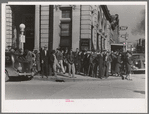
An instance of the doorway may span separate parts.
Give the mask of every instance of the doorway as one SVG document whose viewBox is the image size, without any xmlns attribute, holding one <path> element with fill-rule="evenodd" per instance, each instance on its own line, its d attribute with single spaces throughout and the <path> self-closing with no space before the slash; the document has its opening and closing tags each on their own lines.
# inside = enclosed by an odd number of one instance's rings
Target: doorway
<svg viewBox="0 0 149 114">
<path fill-rule="evenodd" d="M 23 21 L 26 27 L 25 30 L 24 35 L 25 33 L 25 38 L 24 49 L 27 49 L 31 51 L 34 49 L 34 44 L 35 46 L 34 41 L 34 35 L 35 37 L 34 32 L 34 15 L 32 14 L 24 14 L 23 17 Z"/>
<path fill-rule="evenodd" d="M 35 5 L 11 5 L 12 11 L 12 24 L 14 27 L 15 30 L 16 28 L 16 32 L 15 32 L 17 37 L 15 41 L 13 42 L 16 42 L 16 48 L 21 48 L 21 43 L 19 38 L 20 34 L 20 29 L 19 27 L 21 23 L 25 24 L 25 29 L 24 33 L 25 37 L 25 42 L 23 48 L 24 50 L 27 49 L 32 51 L 34 48 L 34 27 L 35 23 L 34 25 L 35 21 Z"/>
</svg>

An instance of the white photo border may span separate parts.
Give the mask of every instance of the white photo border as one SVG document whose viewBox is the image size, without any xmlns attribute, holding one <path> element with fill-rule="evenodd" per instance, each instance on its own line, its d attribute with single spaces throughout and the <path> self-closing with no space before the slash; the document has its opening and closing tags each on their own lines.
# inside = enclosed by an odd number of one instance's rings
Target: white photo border
<svg viewBox="0 0 149 114">
<path fill-rule="evenodd" d="M 147 88 L 148 82 L 148 68 L 146 67 L 146 79 L 145 84 L 146 82 L 145 91 L 145 99 L 73 99 L 72 98 L 73 102 L 66 102 L 65 99 L 49 100 L 5 100 L 5 82 L 4 75 L 5 75 L 3 71 L 5 71 L 5 29 L 6 31 L 5 24 L 6 26 L 5 19 L 5 6 L 8 5 L 39 5 L 43 5 L 70 4 L 74 4 L 78 5 L 83 4 L 83 5 L 92 4 L 114 5 L 145 5 L 145 23 L 146 21 L 145 30 L 145 45 L 147 46 L 145 50 L 145 60 L 147 65 L 146 66 L 148 66 L 148 27 L 147 29 L 148 21 L 148 15 L 147 17 L 148 11 L 147 2 L 143 1 L 136 2 L 132 1 L 133 2 L 128 1 L 124 2 L 125 1 L 121 1 L 115 2 L 116 1 L 102 2 L 88 2 L 90 1 L 84 2 L 80 2 L 76 1 L 72 2 L 52 2 L 54 1 L 48 2 L 24 2 L 20 1 L 22 2 L 14 2 L 2 3 L 1 12 L 2 25 L 1 29 L 2 33 L 1 39 L 2 43 L 1 47 L 2 57 L 1 66 L 2 70 L 1 77 L 2 75 L 1 85 L 2 89 L 1 94 L 2 103 L 1 107 L 2 111 L 3 112 L 11 113 L 9 112 L 19 113 L 24 112 L 29 113 L 27 112 L 36 113 L 45 113 L 49 112 L 54 113 L 66 113 L 70 112 L 75 113 L 99 113 L 97 112 L 104 113 L 109 113 L 113 112 L 118 113 L 116 112 L 129 113 L 146 113 L 148 108 L 147 104 L 148 98 L 148 86 Z M 102 107 L 105 106 L 107 107 Z"/>
</svg>

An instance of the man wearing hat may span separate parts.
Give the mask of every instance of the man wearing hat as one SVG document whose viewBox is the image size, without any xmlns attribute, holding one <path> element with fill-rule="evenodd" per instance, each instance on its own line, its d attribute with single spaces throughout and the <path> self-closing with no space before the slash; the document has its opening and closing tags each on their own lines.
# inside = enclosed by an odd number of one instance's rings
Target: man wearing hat
<svg viewBox="0 0 149 114">
<path fill-rule="evenodd" d="M 57 79 L 57 66 L 60 70 L 61 67 L 58 63 L 58 61 L 55 54 L 55 50 L 52 50 L 49 58 L 49 63 L 52 69 L 54 75 Z"/>
<path fill-rule="evenodd" d="M 48 78 L 48 61 L 49 51 L 47 50 L 47 46 L 45 44 L 43 51 L 41 53 L 41 57 L 42 71 L 42 79 L 44 75 L 45 76 Z"/>
<path fill-rule="evenodd" d="M 92 54 L 91 52 L 89 63 L 90 61 L 89 65 L 90 63 L 89 68 L 89 75 L 93 77 L 96 77 L 97 75 L 97 71 L 95 67 L 95 65 L 97 61 L 96 60 L 97 54 L 95 50 L 92 50 Z"/>
<path fill-rule="evenodd" d="M 112 59 L 110 55 L 110 53 L 111 52 L 107 51 L 104 58 L 104 67 L 103 71 L 105 78 L 108 78 L 109 76 L 109 66 L 112 61 Z"/>
<path fill-rule="evenodd" d="M 71 78 L 76 78 L 75 75 L 75 68 L 74 63 L 75 57 L 73 52 L 71 48 L 71 50 L 70 50 L 67 58 L 68 62 L 69 74 L 70 79 Z M 72 75 L 71 77 L 71 73 L 72 71 Z"/>
</svg>

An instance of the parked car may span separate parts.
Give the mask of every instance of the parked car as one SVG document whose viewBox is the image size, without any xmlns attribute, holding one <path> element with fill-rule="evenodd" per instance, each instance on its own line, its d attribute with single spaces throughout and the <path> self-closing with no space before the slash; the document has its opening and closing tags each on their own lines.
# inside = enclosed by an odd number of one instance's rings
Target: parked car
<svg viewBox="0 0 149 114">
<path fill-rule="evenodd" d="M 145 73 L 145 66 L 146 68 L 145 63 L 145 54 L 141 53 L 133 53 L 132 56 L 133 65 L 132 70 L 134 72 L 141 72 Z"/>
<path fill-rule="evenodd" d="M 31 79 L 34 75 L 34 71 L 33 73 L 31 69 L 29 69 L 29 67 L 30 63 L 27 61 L 22 59 L 24 58 L 19 55 L 17 55 L 13 53 L 9 52 L 5 52 L 5 81 L 12 80 L 10 79 L 16 78 L 23 77 L 27 79 Z"/>
</svg>

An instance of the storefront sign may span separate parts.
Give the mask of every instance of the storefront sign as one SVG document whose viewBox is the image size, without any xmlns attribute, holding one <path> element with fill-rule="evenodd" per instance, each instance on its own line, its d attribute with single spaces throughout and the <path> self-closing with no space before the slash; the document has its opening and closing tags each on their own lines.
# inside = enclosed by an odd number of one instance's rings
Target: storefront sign
<svg viewBox="0 0 149 114">
<path fill-rule="evenodd" d="M 127 30 L 129 28 L 126 26 L 120 26 L 119 29 L 122 30 Z"/>
<path fill-rule="evenodd" d="M 126 38 L 126 35 L 124 34 L 120 36 L 123 38 Z"/>
<path fill-rule="evenodd" d="M 121 37 L 126 39 L 127 41 L 128 35 L 129 34 L 122 34 Z"/>
</svg>

